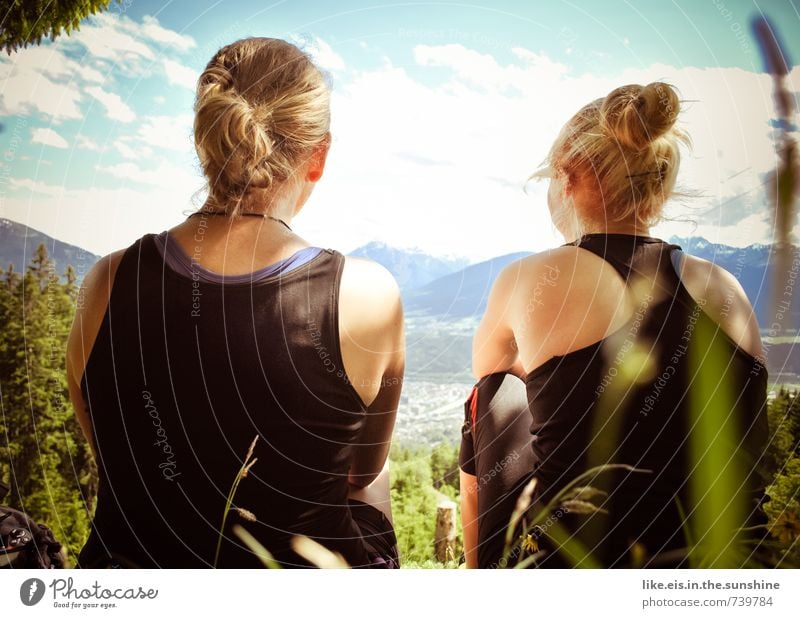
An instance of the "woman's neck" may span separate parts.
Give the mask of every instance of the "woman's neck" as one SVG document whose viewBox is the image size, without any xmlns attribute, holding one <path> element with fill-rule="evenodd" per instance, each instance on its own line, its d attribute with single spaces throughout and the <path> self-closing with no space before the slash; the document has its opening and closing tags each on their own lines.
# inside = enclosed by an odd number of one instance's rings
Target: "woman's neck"
<svg viewBox="0 0 800 618">
<path fill-rule="evenodd" d="M 240 207 L 240 212 L 255 213 L 269 216 L 282 221 L 289 225 L 307 197 L 303 191 L 303 187 L 293 183 L 267 190 L 255 188 L 249 190 Z M 231 208 L 224 209 L 231 210 Z"/>
<path fill-rule="evenodd" d="M 650 236 L 650 227 L 633 222 L 612 222 L 600 224 L 585 222 L 582 227 L 580 235 L 593 234 L 622 234 L 640 236 Z"/>
</svg>

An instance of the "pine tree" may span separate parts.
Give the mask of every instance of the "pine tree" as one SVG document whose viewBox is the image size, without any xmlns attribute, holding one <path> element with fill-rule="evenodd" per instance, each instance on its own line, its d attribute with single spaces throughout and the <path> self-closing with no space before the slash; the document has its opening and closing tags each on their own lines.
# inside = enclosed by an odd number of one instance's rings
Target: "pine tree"
<svg viewBox="0 0 800 618">
<path fill-rule="evenodd" d="M 0 475 L 10 481 L 11 490 L 8 501 L 11 506 L 24 511 L 36 521 L 47 524 L 70 552 L 75 552 L 85 541 L 89 528 L 89 520 L 96 494 L 97 477 L 93 459 L 69 403 L 65 369 L 65 348 L 74 310 L 76 291 L 74 270 L 68 268 L 63 282 L 58 278 L 45 246 L 41 243 L 23 277 L 9 270 L 0 284 L 0 317 L 2 328 L 0 339 L 0 403 L 3 437 L 0 447 Z"/>
<path fill-rule="evenodd" d="M 23 2 L 18 0 L 2 2 L 2 29 L 0 29 L 0 45 L 9 54 L 31 44 L 40 44 L 44 37 L 53 40 L 63 33 L 68 34 L 79 29 L 81 21 L 87 17 L 108 8 L 110 0 L 61 0 L 57 2 L 50 0 L 27 0 Z M 130 0 L 117 0 L 117 4 L 126 7 L 130 4 Z"/>
</svg>

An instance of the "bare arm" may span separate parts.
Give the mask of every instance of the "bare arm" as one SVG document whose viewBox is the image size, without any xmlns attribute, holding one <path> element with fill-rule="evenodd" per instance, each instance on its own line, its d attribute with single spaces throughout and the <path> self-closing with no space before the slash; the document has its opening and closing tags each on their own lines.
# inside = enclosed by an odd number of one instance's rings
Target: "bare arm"
<svg viewBox="0 0 800 618">
<path fill-rule="evenodd" d="M 478 567 L 477 553 L 478 533 L 477 483 L 477 477 L 460 470 L 460 496 L 464 551 L 466 563 L 466 567 L 471 569 Z"/>
<path fill-rule="evenodd" d="M 66 370 L 69 394 L 78 422 L 87 441 L 96 456 L 96 451 L 90 417 L 80 386 L 87 361 L 106 312 L 116 271 L 124 251 L 119 251 L 101 259 L 87 274 L 79 291 L 75 315 L 67 343 L 66 360 Z"/>
<path fill-rule="evenodd" d="M 519 358 L 518 349 L 510 322 L 510 316 L 514 292 L 520 272 L 519 261 L 503 270 L 498 276 L 491 290 L 486 310 L 473 338 L 472 357 L 472 370 L 476 379 L 498 372 L 510 372 L 524 378 L 524 370 Z"/>
<path fill-rule="evenodd" d="M 683 255 L 680 268 L 682 281 L 688 292 L 697 302 L 702 304 L 703 309 L 738 346 L 751 355 L 765 363 L 764 353 L 757 321 L 754 311 L 739 281 L 730 273 L 723 268 L 711 262 L 688 255 Z"/>
<path fill-rule="evenodd" d="M 361 431 L 359 444 L 354 447 L 354 454 L 348 481 L 357 487 L 365 487 L 375 480 L 383 468 L 388 456 L 403 380 L 403 366 L 401 358 L 384 372 L 383 383 L 377 397 L 368 408 L 365 423 Z"/>
<path fill-rule="evenodd" d="M 382 267 L 370 261 L 347 258 L 342 278 L 339 304 L 340 312 L 340 340 L 346 373 L 368 410 L 358 443 L 354 447 L 349 482 L 358 487 L 366 487 L 379 475 L 387 459 L 403 382 L 405 354 L 402 304 L 398 287 L 391 275 Z"/>
</svg>

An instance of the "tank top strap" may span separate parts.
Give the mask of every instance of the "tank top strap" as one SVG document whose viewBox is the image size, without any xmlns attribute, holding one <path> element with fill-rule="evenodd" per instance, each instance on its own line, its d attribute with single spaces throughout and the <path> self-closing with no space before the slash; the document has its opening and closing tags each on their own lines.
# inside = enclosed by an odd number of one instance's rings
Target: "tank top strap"
<svg viewBox="0 0 800 618">
<path fill-rule="evenodd" d="M 601 258 L 615 269 L 628 285 L 636 276 L 651 279 L 659 275 L 663 283 L 676 292 L 680 282 L 673 255 L 680 256 L 680 247 L 657 238 L 624 234 L 599 234 L 588 234 L 566 245 L 579 247 L 589 251 Z"/>
</svg>

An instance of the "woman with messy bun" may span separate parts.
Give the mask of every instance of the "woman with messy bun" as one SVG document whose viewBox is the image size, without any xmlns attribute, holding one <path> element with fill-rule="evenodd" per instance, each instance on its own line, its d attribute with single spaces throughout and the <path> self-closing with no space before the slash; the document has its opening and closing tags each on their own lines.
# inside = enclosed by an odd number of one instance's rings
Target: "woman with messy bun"
<svg viewBox="0 0 800 618">
<path fill-rule="evenodd" d="M 82 567 L 262 567 L 253 538 L 283 567 L 329 564 L 332 551 L 353 567 L 396 568 L 398 557 L 389 504 L 387 457 L 402 382 L 404 362 L 402 312 L 398 289 L 390 274 L 377 264 L 309 244 L 293 230 L 293 222 L 322 176 L 330 143 L 330 90 L 324 76 L 305 53 L 283 40 L 251 37 L 219 49 L 199 78 L 194 120 L 195 147 L 209 187 L 204 205 L 172 230 L 144 236 L 127 249 L 103 258 L 87 276 L 69 343 L 67 362 L 71 400 L 97 458 L 101 486 L 91 534 L 78 559 Z"/>
<path fill-rule="evenodd" d="M 649 235 L 675 188 L 681 148 L 689 139 L 676 125 L 681 103 L 673 86 L 657 83 L 623 86 L 582 108 L 565 124 L 550 151 L 546 166 L 534 175 L 549 178 L 548 204 L 553 222 L 567 242 L 560 247 L 516 261 L 498 275 L 473 344 L 473 372 L 479 381 L 466 404 L 461 455 L 461 496 L 467 565 L 491 568 L 521 562 L 533 566 L 743 566 L 752 562 L 755 546 L 742 530 L 762 522 L 763 483 L 758 466 L 766 444 L 766 374 L 758 326 L 749 302 L 736 278 L 717 265 L 682 253 L 679 247 Z M 521 507 L 509 542 L 506 529 L 516 505 Z"/>
</svg>

